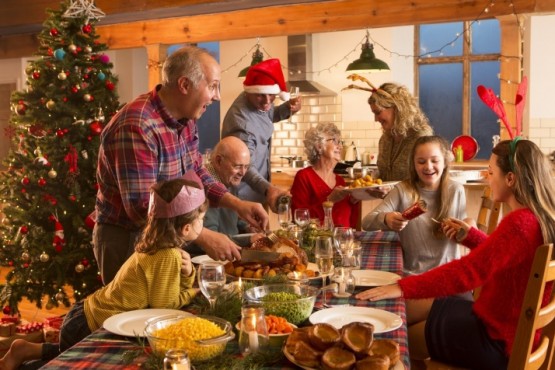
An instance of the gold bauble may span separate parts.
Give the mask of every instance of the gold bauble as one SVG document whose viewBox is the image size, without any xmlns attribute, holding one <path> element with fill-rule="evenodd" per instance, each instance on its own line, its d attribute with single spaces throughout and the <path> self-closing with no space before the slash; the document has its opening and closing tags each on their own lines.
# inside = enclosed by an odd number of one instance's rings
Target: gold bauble
<svg viewBox="0 0 555 370">
<path fill-rule="evenodd" d="M 48 173 L 49 178 L 53 179 L 57 177 L 57 172 L 53 169 L 51 169 Z"/>
</svg>

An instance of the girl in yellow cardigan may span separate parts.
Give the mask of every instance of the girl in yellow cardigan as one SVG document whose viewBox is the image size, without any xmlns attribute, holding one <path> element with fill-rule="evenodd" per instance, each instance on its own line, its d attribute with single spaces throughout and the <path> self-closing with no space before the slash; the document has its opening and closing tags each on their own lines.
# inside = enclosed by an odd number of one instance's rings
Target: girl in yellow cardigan
<svg viewBox="0 0 555 370">
<path fill-rule="evenodd" d="M 190 303 L 198 290 L 192 288 L 195 276 L 195 270 L 191 262 L 189 254 L 182 250 L 181 246 L 196 239 L 202 230 L 204 214 L 208 206 L 200 181 L 193 172 L 189 172 L 182 178 L 169 181 L 163 181 L 153 186 L 151 192 L 147 224 L 135 248 L 135 252 L 124 264 L 111 282 L 72 307 L 66 316 L 61 328 L 59 345 L 50 343 L 31 343 L 21 339 L 15 340 L 6 354 L 0 361 L 0 369 L 16 369 L 25 362 L 22 368 L 37 368 L 58 355 L 101 327 L 107 318 L 122 312 L 148 308 L 178 309 Z"/>
</svg>

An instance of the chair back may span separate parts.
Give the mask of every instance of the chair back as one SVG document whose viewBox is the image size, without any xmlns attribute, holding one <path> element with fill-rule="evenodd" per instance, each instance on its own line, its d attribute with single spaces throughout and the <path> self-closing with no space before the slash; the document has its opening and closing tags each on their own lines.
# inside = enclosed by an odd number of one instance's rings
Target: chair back
<svg viewBox="0 0 555 370">
<path fill-rule="evenodd" d="M 491 188 L 489 186 L 485 186 L 482 197 L 482 201 L 477 220 L 477 228 L 487 234 L 491 234 L 498 225 L 501 207 L 501 202 L 497 202 L 493 201 Z"/>
<path fill-rule="evenodd" d="M 544 244 L 537 249 L 530 274 L 520 315 L 512 352 L 509 362 L 508 370 L 533 370 L 542 369 L 549 370 L 554 368 L 553 357 L 555 334 L 555 296 L 552 292 L 548 305 L 541 308 L 546 283 L 555 281 L 555 262 L 552 258 L 553 244 Z M 541 329 L 541 338 L 540 343 L 536 349 L 532 352 L 535 335 L 537 329 Z"/>
</svg>

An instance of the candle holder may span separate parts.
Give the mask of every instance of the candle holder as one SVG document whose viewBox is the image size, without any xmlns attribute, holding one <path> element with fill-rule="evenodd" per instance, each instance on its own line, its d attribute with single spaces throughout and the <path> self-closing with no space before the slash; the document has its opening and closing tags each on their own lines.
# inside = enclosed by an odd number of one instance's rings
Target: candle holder
<svg viewBox="0 0 555 370">
<path fill-rule="evenodd" d="M 351 269 L 346 267 L 338 267 L 334 269 L 334 273 L 331 278 L 332 282 L 336 283 L 338 288 L 336 292 L 333 293 L 334 296 L 340 298 L 345 298 L 349 297 L 354 293 L 355 287 L 355 279 L 351 272 Z"/>
<path fill-rule="evenodd" d="M 290 283 L 294 284 L 305 285 L 309 283 L 309 278 L 307 274 L 304 272 L 294 271 L 287 274 L 287 277 Z"/>
<path fill-rule="evenodd" d="M 189 357 L 187 351 L 183 349 L 170 349 L 166 352 L 163 364 L 163 370 L 191 370 L 191 365 Z"/>
<path fill-rule="evenodd" d="M 251 353 L 263 352 L 268 349 L 269 341 L 269 335 L 265 320 L 265 313 L 263 307 L 252 305 L 247 305 L 241 309 L 241 320 L 239 330 L 239 349 L 243 355 L 247 355 Z"/>
</svg>

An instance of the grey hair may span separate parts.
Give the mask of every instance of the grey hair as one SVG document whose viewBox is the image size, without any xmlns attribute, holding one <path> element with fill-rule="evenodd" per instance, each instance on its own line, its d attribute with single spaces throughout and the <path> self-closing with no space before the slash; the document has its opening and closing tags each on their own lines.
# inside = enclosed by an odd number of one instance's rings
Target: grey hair
<svg viewBox="0 0 555 370">
<path fill-rule="evenodd" d="M 341 139 L 341 132 L 337 126 L 334 123 L 328 122 L 326 123 L 320 123 L 316 126 L 311 128 L 306 132 L 304 142 L 305 147 L 305 151 L 308 161 L 312 166 L 320 160 L 322 148 L 324 144 L 324 139 L 328 136 L 335 138 Z"/>
<path fill-rule="evenodd" d="M 173 52 L 165 61 L 162 68 L 162 84 L 167 87 L 176 87 L 181 76 L 186 76 L 193 86 L 196 88 L 205 76 L 202 65 L 202 60 L 203 56 L 208 56 L 213 57 L 208 50 L 192 46 L 185 46 Z"/>
</svg>

